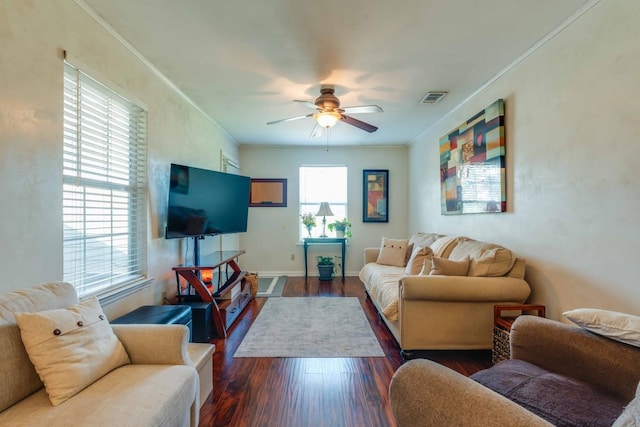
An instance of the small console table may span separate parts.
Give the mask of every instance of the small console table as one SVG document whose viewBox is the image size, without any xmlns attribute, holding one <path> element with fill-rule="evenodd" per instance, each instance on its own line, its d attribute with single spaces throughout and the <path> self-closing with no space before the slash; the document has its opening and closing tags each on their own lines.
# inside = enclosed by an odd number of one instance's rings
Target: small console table
<svg viewBox="0 0 640 427">
<path fill-rule="evenodd" d="M 176 274 L 178 292 L 177 297 L 178 303 L 193 297 L 192 289 L 202 301 L 211 303 L 213 308 L 212 313 L 212 319 L 216 334 L 220 337 L 226 338 L 227 331 L 251 299 L 250 285 L 243 280 L 247 272 L 241 270 L 236 261 L 239 256 L 246 252 L 242 250 L 238 251 L 219 251 L 202 257 L 198 265 L 190 264 L 185 264 L 173 267 Z M 186 295 L 181 291 L 179 276 L 187 281 L 189 288 Z M 211 283 L 202 280 L 202 271 L 212 271 Z"/>
<path fill-rule="evenodd" d="M 304 238 L 303 241 L 304 254 L 305 270 L 305 280 L 308 275 L 308 268 L 307 251 L 309 245 L 334 244 L 334 245 L 339 244 L 341 245 L 341 253 L 342 279 L 345 280 L 345 264 L 346 244 L 347 238 L 339 238 L 321 237 L 319 238 Z"/>
</svg>

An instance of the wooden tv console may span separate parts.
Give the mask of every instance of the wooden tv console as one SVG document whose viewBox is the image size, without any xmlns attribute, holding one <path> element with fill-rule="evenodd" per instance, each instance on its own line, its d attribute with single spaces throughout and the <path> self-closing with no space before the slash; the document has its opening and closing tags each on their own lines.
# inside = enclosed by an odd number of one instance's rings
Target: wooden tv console
<svg viewBox="0 0 640 427">
<path fill-rule="evenodd" d="M 228 330 L 246 306 L 251 300 L 250 284 L 243 280 L 247 272 L 241 270 L 236 261 L 239 256 L 245 253 L 244 249 L 236 251 L 218 251 L 202 257 L 198 265 L 184 264 L 173 267 L 178 284 L 177 299 L 179 303 L 193 298 L 192 289 L 201 300 L 212 304 L 212 320 L 217 336 L 226 338 Z M 186 294 L 182 293 L 179 277 L 185 278 L 190 288 Z M 205 282 L 202 278 L 202 271 L 212 272 L 211 282 Z"/>
</svg>

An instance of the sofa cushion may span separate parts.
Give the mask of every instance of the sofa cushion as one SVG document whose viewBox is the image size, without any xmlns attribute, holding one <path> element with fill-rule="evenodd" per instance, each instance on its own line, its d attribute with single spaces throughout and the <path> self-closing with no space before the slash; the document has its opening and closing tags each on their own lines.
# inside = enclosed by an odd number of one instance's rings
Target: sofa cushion
<svg viewBox="0 0 640 427">
<path fill-rule="evenodd" d="M 420 232 L 414 234 L 409 240 L 409 245 L 414 245 L 414 247 L 418 246 L 423 247 L 431 247 L 434 242 L 441 238 L 445 236 L 441 234 L 431 233 L 426 233 Z"/>
<path fill-rule="evenodd" d="M 516 257 L 515 260 L 513 267 L 509 271 L 506 276 L 519 279 L 525 279 L 526 261 L 525 259 Z"/>
<path fill-rule="evenodd" d="M 67 307 L 77 302 L 76 292 L 72 285 L 64 282 L 52 282 L 22 290 L 18 290 L 0 294 L 0 378 L 2 378 L 2 387 L 0 387 L 0 412 L 42 388 L 43 384 L 38 375 L 26 352 L 20 336 L 20 331 L 15 320 L 14 312 L 32 312 Z"/>
<path fill-rule="evenodd" d="M 515 257 L 511 251 L 499 245 L 487 243 L 465 238 L 459 238 L 447 259 L 460 260 L 468 256 L 471 260 L 468 275 L 475 277 L 497 277 L 506 275 L 511 269 L 515 262 Z"/>
<path fill-rule="evenodd" d="M 557 426 L 610 426 L 622 412 L 626 403 L 623 399 L 609 394 L 587 383 L 555 373 L 549 372 L 537 366 L 518 359 L 510 359 L 501 362 L 488 369 L 473 374 L 470 378 L 515 402 L 544 419 Z"/>
<path fill-rule="evenodd" d="M 179 365 L 126 365 L 112 371 L 69 399 L 63 404 L 55 407 L 50 404 L 44 389 L 29 396 L 0 414 L 0 426 L 36 426 L 57 427 L 80 426 L 102 427 L 125 426 L 148 427 L 190 427 L 189 410 L 194 399 L 198 394 L 198 376 L 194 367 Z"/>
<path fill-rule="evenodd" d="M 447 259 L 434 257 L 431 259 L 432 263 L 432 268 L 429 275 L 460 276 L 466 276 L 469 269 L 470 260 L 468 256 L 463 259 L 456 261 Z"/>
<path fill-rule="evenodd" d="M 383 237 L 382 240 L 380 252 L 376 262 L 377 264 L 404 267 L 406 263 L 407 259 L 406 260 L 408 245 L 408 239 L 392 239 Z"/>
<path fill-rule="evenodd" d="M 425 247 L 415 246 L 405 268 L 405 273 L 408 275 L 415 275 L 420 274 L 423 270 L 426 262 L 429 261 L 429 267 L 431 264 L 430 260 L 433 254 L 433 252 L 430 247 Z"/>
<path fill-rule="evenodd" d="M 459 237 L 453 236 L 444 236 L 434 241 L 430 246 L 433 251 L 435 257 L 444 258 L 448 258 L 453 248 L 457 243 Z"/>
<path fill-rule="evenodd" d="M 103 312 L 97 299 L 93 298 L 65 309 L 59 309 L 30 313 L 15 313 L 15 317 L 20 330 L 23 342 L 30 359 L 44 384 L 51 403 L 57 406 L 115 368 L 129 363 L 129 358 L 124 348 L 113 332 Z"/>
<path fill-rule="evenodd" d="M 640 317 L 628 314 L 618 312 L 599 309 L 581 308 L 562 313 L 568 319 L 580 326 L 592 332 L 614 340 L 638 347 L 640 347 Z"/>
<path fill-rule="evenodd" d="M 358 275 L 364 284 L 370 297 L 376 304 L 382 312 L 385 317 L 391 321 L 397 322 L 398 316 L 399 280 L 406 275 L 403 267 L 381 265 L 376 263 L 370 263 L 365 265 Z"/>
</svg>

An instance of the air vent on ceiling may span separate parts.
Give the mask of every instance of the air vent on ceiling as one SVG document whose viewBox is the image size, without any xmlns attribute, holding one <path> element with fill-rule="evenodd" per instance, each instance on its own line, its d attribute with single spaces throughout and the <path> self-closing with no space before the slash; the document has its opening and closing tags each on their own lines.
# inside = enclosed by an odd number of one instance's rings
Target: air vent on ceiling
<svg viewBox="0 0 640 427">
<path fill-rule="evenodd" d="M 427 104 L 434 104 L 440 101 L 448 92 L 444 91 L 431 91 L 426 94 L 422 100 L 422 103 Z"/>
</svg>

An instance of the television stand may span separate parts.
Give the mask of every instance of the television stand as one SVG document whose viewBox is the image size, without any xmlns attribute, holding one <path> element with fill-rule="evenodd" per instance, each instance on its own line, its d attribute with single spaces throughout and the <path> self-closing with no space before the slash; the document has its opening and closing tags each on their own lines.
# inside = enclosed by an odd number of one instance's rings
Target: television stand
<svg viewBox="0 0 640 427">
<path fill-rule="evenodd" d="M 202 257 L 197 264 L 183 264 L 172 268 L 176 275 L 178 291 L 176 296 L 179 303 L 193 298 L 192 289 L 199 299 L 212 304 L 212 319 L 216 334 L 220 337 L 226 338 L 228 330 L 251 300 L 250 284 L 244 281 L 246 271 L 242 271 L 235 260 L 245 252 L 243 249 L 238 251 L 218 251 Z M 183 294 L 180 285 L 180 276 L 187 281 L 189 288 L 187 294 Z M 202 277 L 204 271 L 211 272 L 211 283 L 205 282 Z"/>
</svg>

